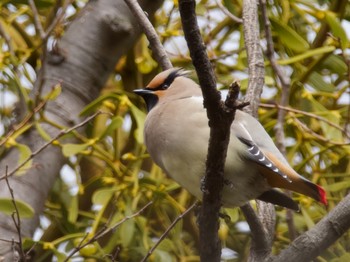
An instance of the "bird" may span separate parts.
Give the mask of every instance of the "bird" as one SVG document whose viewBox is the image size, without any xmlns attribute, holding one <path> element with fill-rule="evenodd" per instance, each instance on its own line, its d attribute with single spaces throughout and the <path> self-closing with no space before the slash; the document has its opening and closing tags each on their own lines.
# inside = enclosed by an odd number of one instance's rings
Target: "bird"
<svg viewBox="0 0 350 262">
<path fill-rule="evenodd" d="M 148 111 L 144 126 L 144 141 L 148 152 L 155 163 L 168 175 L 198 199 L 202 198 L 201 182 L 205 173 L 206 161 L 210 131 L 206 110 L 203 105 L 203 96 L 199 85 L 188 77 L 188 72 L 180 68 L 171 68 L 156 75 L 145 88 L 133 90 L 144 99 Z M 224 172 L 224 186 L 222 192 L 222 206 L 231 208 L 239 207 L 252 200 L 256 199 L 297 211 L 299 211 L 299 204 L 282 192 L 280 189 L 287 189 L 312 198 L 327 206 L 326 192 L 322 187 L 313 183 L 296 172 L 289 164 L 259 121 L 244 111 L 236 110 L 235 117 L 230 129 L 230 138 Z"/>
</svg>

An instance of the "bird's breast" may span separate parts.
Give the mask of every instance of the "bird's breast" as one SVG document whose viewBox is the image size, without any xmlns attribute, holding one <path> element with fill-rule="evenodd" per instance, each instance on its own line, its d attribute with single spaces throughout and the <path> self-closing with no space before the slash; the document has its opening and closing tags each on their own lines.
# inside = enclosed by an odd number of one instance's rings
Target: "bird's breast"
<svg viewBox="0 0 350 262">
<path fill-rule="evenodd" d="M 169 175 L 182 186 L 198 198 L 202 198 L 201 185 L 201 179 L 205 173 L 205 164 L 207 153 L 210 129 L 209 129 L 207 116 L 204 108 L 202 99 L 194 98 L 181 99 L 157 105 L 148 115 L 146 120 L 144 133 L 146 146 L 153 160 Z M 256 197 L 266 190 L 266 181 L 257 173 L 257 169 L 245 161 L 239 152 L 243 149 L 244 145 L 232 134 L 229 146 L 225 169 L 225 187 L 223 193 L 223 199 L 224 205 L 231 206 L 239 206 L 244 204 L 248 200 Z"/>
</svg>

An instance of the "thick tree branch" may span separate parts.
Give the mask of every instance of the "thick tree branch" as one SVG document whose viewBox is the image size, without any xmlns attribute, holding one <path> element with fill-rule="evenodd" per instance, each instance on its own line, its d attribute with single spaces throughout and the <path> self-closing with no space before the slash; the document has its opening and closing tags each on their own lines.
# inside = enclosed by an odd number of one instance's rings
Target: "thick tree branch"
<svg viewBox="0 0 350 262">
<path fill-rule="evenodd" d="M 249 113 L 255 117 L 257 117 L 258 106 L 263 87 L 265 70 L 264 69 L 264 62 L 262 50 L 260 45 L 259 30 L 259 22 L 257 8 L 257 0 L 244 0 L 243 3 L 243 22 L 244 40 L 247 53 L 248 61 L 249 77 L 248 88 L 246 96 L 247 100 L 250 101 L 250 106 L 246 107 L 245 111 Z"/>
<path fill-rule="evenodd" d="M 268 256 L 270 253 L 270 244 L 269 244 L 271 241 L 270 237 L 264 229 L 263 225 L 256 214 L 254 210 L 249 203 L 241 207 L 241 209 L 246 219 L 251 231 L 252 239 L 251 250 L 255 251 L 250 253 L 249 261 L 259 261 L 263 258 Z"/>
<path fill-rule="evenodd" d="M 324 251 L 345 233 L 350 227 L 350 194 L 348 194 L 332 211 L 311 229 L 298 237 L 285 249 L 277 256 L 269 259 L 268 261 L 278 261 L 291 262 L 295 261 L 302 262 L 312 261 L 314 259 Z"/>
<path fill-rule="evenodd" d="M 210 135 L 206 167 L 206 173 L 202 185 L 203 197 L 203 201 L 199 216 L 200 242 L 200 253 L 201 261 L 220 261 L 221 253 L 221 245 L 218 237 L 219 221 L 219 210 L 221 206 L 221 194 L 224 184 L 224 168 L 228 144 L 230 137 L 230 129 L 234 116 L 235 110 L 233 104 L 227 107 L 221 101 L 221 97 L 220 93 L 216 88 L 216 82 L 213 69 L 207 55 L 205 46 L 200 33 L 195 12 L 195 0 L 179 0 L 179 7 L 184 33 L 193 63 L 197 73 L 204 99 L 204 106 L 207 110 L 210 129 Z M 236 100 L 238 93 L 231 96 Z"/>
</svg>

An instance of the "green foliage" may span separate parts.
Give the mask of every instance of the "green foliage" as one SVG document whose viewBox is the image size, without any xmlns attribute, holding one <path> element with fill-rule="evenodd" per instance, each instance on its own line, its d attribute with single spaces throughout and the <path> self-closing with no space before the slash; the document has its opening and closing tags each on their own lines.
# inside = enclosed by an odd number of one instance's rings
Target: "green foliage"
<svg viewBox="0 0 350 262">
<path fill-rule="evenodd" d="M 15 200 L 8 198 L 0 198 L 0 212 L 2 212 L 7 215 L 12 215 L 16 213 L 18 211 L 20 218 L 30 218 L 34 215 L 34 211 L 32 207 L 26 203 L 20 200 Z"/>
<path fill-rule="evenodd" d="M 95 118 L 84 134 L 72 133 L 78 142 L 70 143 L 63 140 L 55 141 L 54 145 L 60 148 L 67 159 L 67 169 L 56 182 L 46 202 L 45 217 L 48 221 L 49 226 L 42 223 L 41 229 L 44 233 L 41 239 L 25 239 L 24 245 L 28 250 L 35 244 L 36 254 L 35 261 L 49 261 L 52 255 L 59 261 L 64 261 L 75 248 L 87 243 L 102 230 L 114 228 L 110 232 L 73 255 L 87 261 L 109 261 L 109 257 L 114 256 L 120 261 L 140 261 L 156 243 L 169 226 L 194 200 L 189 194 L 153 164 L 143 144 L 143 126 L 146 115 L 142 101 L 129 91 L 144 86 L 158 70 L 149 50 L 147 41 L 143 37 L 132 51 L 116 67 L 101 95 L 81 112 L 81 116 L 86 116 L 98 111 L 104 112 Z M 344 26 L 349 24 L 349 4 L 337 10 L 333 1 L 269 1 L 268 9 L 277 61 L 291 82 L 284 126 L 288 160 L 299 173 L 324 187 L 328 195 L 329 207 L 324 207 L 307 197 L 294 195 L 295 200 L 300 201 L 302 212 L 293 214 L 295 230 L 299 233 L 305 232 L 327 214 L 348 192 L 350 187 L 349 106 L 349 29 Z M 13 94 L 32 111 L 33 102 L 28 95 L 36 77 L 33 72 L 40 68 L 41 41 L 38 35 L 31 34 L 27 28 L 34 25 L 33 15 L 26 1 L 1 1 L 0 23 L 11 42 L 0 37 L 0 97 L 5 91 Z M 247 56 L 244 45 L 241 25 L 226 19 L 213 1 L 198 1 L 198 14 L 208 53 L 213 62 L 220 87 L 224 89 L 235 79 L 240 79 L 244 92 L 248 83 Z M 193 211 L 169 231 L 165 239 L 150 256 L 149 261 L 198 261 L 198 232 Z M 184 44 L 176 1 L 169 0 L 156 15 L 155 24 L 164 45 L 168 48 L 175 66 L 191 68 L 191 62 Z M 20 119 L 21 123 L 11 134 L 15 105 L 1 107 L 1 124 L 5 133 L 0 139 L 0 155 L 13 146 L 20 152 L 19 164 L 28 158 L 32 152 L 28 147 L 18 142 L 18 137 L 31 128 L 35 128 L 47 142 L 51 139 L 41 126 L 51 123 L 43 116 L 44 106 L 30 120 Z M 232 219 L 221 220 L 220 236 L 225 246 L 237 252 L 239 257 L 230 261 L 244 261 L 249 255 L 250 234 L 235 225 L 245 220 L 239 209 L 222 210 Z M 259 119 L 273 138 L 278 110 L 273 105 L 280 102 L 282 88 L 269 60 L 265 58 L 267 92 L 263 94 Z M 331 247 L 323 252 L 317 261 L 348 261 L 350 255 L 349 232 Z M 273 252 L 277 253 L 291 243 L 285 209 L 277 209 L 277 223 Z M 49 25 L 52 19 L 49 15 L 57 3 L 52 0 L 35 1 L 44 25 Z M 56 28 L 52 36 L 59 38 L 66 24 L 78 13 L 83 2 L 76 2 L 71 6 L 74 14 Z M 226 1 L 222 2 L 235 16 L 241 17 L 242 1 Z M 0 199 L 0 211 L 10 215 L 15 210 L 10 199 Z M 30 217 L 34 211 L 23 202 L 16 201 L 21 217 Z M 42 99 L 44 103 L 54 101 L 60 94 L 62 87 L 58 86 Z M 141 213 L 136 213 L 150 201 L 154 202 Z M 31 168 L 33 164 L 30 160 L 22 169 Z"/>
</svg>

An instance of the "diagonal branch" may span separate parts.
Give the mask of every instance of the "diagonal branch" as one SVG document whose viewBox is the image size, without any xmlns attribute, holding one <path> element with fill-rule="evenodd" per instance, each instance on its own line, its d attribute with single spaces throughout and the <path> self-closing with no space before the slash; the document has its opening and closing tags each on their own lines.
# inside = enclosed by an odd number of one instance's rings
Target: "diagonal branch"
<svg viewBox="0 0 350 262">
<path fill-rule="evenodd" d="M 138 20 L 139 24 L 146 35 L 150 43 L 150 46 L 156 59 L 161 66 L 163 70 L 165 70 L 173 67 L 172 64 L 167 55 L 153 26 L 140 6 L 136 0 L 124 0 L 137 20 Z"/>
<path fill-rule="evenodd" d="M 146 262 L 150 256 L 151 256 L 154 251 L 159 245 L 168 235 L 171 230 L 175 227 L 178 222 L 182 219 L 191 211 L 196 207 L 198 206 L 198 200 L 188 208 L 174 220 L 171 224 L 161 236 L 154 246 L 150 249 L 146 255 L 141 261 L 142 262 Z"/>
<path fill-rule="evenodd" d="M 298 237 L 285 249 L 276 257 L 272 257 L 267 260 L 276 262 L 279 261 L 290 262 L 294 261 L 303 262 L 312 261 L 338 239 L 347 231 L 350 229 L 350 194 L 348 194 L 332 211 L 311 229 Z"/>
</svg>

